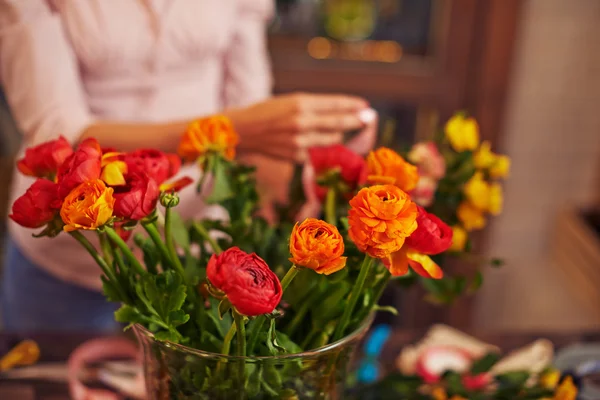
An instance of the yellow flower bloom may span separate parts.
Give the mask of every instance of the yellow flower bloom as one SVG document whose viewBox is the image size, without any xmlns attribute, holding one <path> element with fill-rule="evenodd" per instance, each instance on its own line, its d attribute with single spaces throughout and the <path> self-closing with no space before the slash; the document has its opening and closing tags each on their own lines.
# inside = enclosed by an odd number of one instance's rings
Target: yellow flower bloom
<svg viewBox="0 0 600 400">
<path fill-rule="evenodd" d="M 68 232 L 80 229 L 89 230 L 94 230 L 103 225 L 112 217 L 114 205 L 113 189 L 106 186 L 102 180 L 98 179 L 97 180 L 87 181 L 81 184 L 71 191 L 65 199 L 60 212 L 61 217 L 65 225 L 64 230 Z"/>
<path fill-rule="evenodd" d="M 495 179 L 506 178 L 509 174 L 510 169 L 511 161 L 509 157 L 505 155 L 497 155 L 494 163 L 489 168 L 489 173 L 491 178 Z"/>
<path fill-rule="evenodd" d="M 488 212 L 493 215 L 498 215 L 502 212 L 503 204 L 503 191 L 502 186 L 498 183 L 494 183 L 490 185 L 489 196 Z"/>
<path fill-rule="evenodd" d="M 458 225 L 452 227 L 453 234 L 452 239 L 452 244 L 449 249 L 450 251 L 459 252 L 464 250 L 468 239 L 468 235 L 465 229 Z"/>
<path fill-rule="evenodd" d="M 476 120 L 470 116 L 468 118 L 461 114 L 456 114 L 445 124 L 445 134 L 450 143 L 450 144 L 455 151 L 460 152 L 471 150 L 472 151 L 478 147 L 479 143 L 479 127 Z"/>
<path fill-rule="evenodd" d="M 476 172 L 471 178 L 465 185 L 463 190 L 465 195 L 472 205 L 473 205 L 481 210 L 487 210 L 489 206 L 490 198 L 490 186 L 483 178 L 483 172 Z"/>
<path fill-rule="evenodd" d="M 572 378 L 568 375 L 563 381 L 558 388 L 554 395 L 553 400 L 576 400 L 577 394 L 577 389 L 573 382 Z"/>
<path fill-rule="evenodd" d="M 549 389 L 554 390 L 557 386 L 559 382 L 560 378 L 561 375 L 559 370 L 555 369 L 551 369 L 543 374 L 540 378 L 540 385 L 547 389 Z"/>
<path fill-rule="evenodd" d="M 100 178 L 107 184 L 111 186 L 120 186 L 126 184 L 125 175 L 128 170 L 127 164 L 120 159 L 121 153 L 110 152 L 103 154 L 101 164 L 102 170 Z"/>
<path fill-rule="evenodd" d="M 416 187 L 419 177 L 417 167 L 409 163 L 395 151 L 385 147 L 382 147 L 370 152 L 366 159 L 367 165 L 367 179 L 370 184 L 392 184 L 407 192 L 411 191 Z"/>
<path fill-rule="evenodd" d="M 464 227 L 466 231 L 469 231 L 481 229 L 485 227 L 486 221 L 485 217 L 482 211 L 467 201 L 463 201 L 459 206 L 457 210 L 457 215 L 459 219 Z"/>
<path fill-rule="evenodd" d="M 479 149 L 475 153 L 473 157 L 474 164 L 476 168 L 481 169 L 487 169 L 491 167 L 496 161 L 496 156 L 491 150 L 491 145 L 489 141 L 483 141 Z"/>
</svg>

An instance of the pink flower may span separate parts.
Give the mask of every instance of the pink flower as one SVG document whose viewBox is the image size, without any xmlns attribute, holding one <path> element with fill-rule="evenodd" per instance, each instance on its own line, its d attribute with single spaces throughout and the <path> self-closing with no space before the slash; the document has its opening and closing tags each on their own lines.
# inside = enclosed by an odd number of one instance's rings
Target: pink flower
<svg viewBox="0 0 600 400">
<path fill-rule="evenodd" d="M 434 142 L 428 141 L 430 142 L 419 142 L 414 145 L 408 155 L 408 160 L 418 166 L 419 176 L 428 176 L 437 180 L 441 179 L 445 174 L 446 167 L 444 159 Z"/>
<path fill-rule="evenodd" d="M 433 202 L 433 201 L 437 187 L 437 182 L 434 178 L 427 176 L 420 176 L 419 180 L 414 190 L 410 192 L 411 197 L 414 202 L 423 207 L 429 207 Z"/>
</svg>

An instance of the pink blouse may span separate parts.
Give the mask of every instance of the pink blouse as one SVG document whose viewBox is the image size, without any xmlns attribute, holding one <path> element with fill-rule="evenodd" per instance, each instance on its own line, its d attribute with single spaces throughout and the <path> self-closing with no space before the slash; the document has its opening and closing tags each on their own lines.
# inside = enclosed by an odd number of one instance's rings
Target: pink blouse
<svg viewBox="0 0 600 400">
<path fill-rule="evenodd" d="M 272 13 L 272 0 L 0 0 L 0 80 L 14 116 L 24 135 L 23 148 L 62 135 L 75 142 L 81 132 L 96 119 L 135 122 L 159 122 L 192 118 L 216 112 L 226 107 L 244 105 L 263 99 L 270 94 L 271 82 L 265 39 L 266 24 Z M 33 239 L 32 231 L 10 223 L 11 236 L 31 260 L 54 275 L 89 288 L 100 289 L 99 269 L 81 247 L 65 233 L 54 239 Z M 178 211 L 187 217 L 207 210 L 199 204 L 194 187 L 184 190 Z M 16 173 L 12 190 L 13 200 L 25 191 L 33 180 Z M 185 168 L 181 173 L 196 178 L 198 174 L 195 168 Z"/>
</svg>

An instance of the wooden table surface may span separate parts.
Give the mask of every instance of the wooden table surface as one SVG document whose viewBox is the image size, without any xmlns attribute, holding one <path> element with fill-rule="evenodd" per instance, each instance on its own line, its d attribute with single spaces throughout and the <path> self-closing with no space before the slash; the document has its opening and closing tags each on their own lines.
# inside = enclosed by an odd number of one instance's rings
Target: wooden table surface
<svg viewBox="0 0 600 400">
<path fill-rule="evenodd" d="M 72 351 L 82 343 L 97 336 L 83 333 L 18 335 L 6 333 L 0 333 L 0 354 L 4 354 L 20 341 L 26 338 L 35 340 L 39 344 L 41 351 L 40 363 L 49 362 L 64 362 Z M 590 333 L 570 334 L 519 333 L 505 334 L 498 334 L 472 333 L 476 337 L 489 343 L 497 345 L 504 351 L 509 351 L 530 343 L 539 338 L 546 338 L 551 340 L 558 349 L 568 345 L 580 342 L 600 342 L 600 332 L 588 332 Z M 65 383 L 53 383 L 41 381 L 4 381 L 0 380 L 0 400 L 64 400 L 69 399 L 68 390 Z M 383 362 L 386 367 L 392 368 L 394 360 L 403 346 L 417 341 L 424 335 L 423 331 L 398 330 L 393 333 L 384 350 Z"/>
</svg>

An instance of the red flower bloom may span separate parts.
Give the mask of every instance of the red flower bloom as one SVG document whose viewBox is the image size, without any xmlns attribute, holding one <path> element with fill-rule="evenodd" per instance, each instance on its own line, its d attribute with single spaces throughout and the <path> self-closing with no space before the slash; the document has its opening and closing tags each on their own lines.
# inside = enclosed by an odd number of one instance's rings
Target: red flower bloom
<svg viewBox="0 0 600 400">
<path fill-rule="evenodd" d="M 340 144 L 323 147 L 314 147 L 309 149 L 310 162 L 314 169 L 317 178 L 331 171 L 339 171 L 342 181 L 349 186 L 349 191 L 354 191 L 358 186 L 366 181 L 365 161 L 362 157 L 346 147 Z M 320 200 L 323 201 L 327 192 L 327 188 L 314 182 L 314 189 Z"/>
<path fill-rule="evenodd" d="M 280 281 L 264 261 L 254 253 L 250 254 L 244 252 L 237 247 L 232 247 L 218 255 L 212 255 L 207 267 L 207 277 L 212 285 L 224 292 L 233 306 L 239 313 L 249 316 L 254 316 L 272 312 L 281 300 L 282 292 Z"/>
<path fill-rule="evenodd" d="M 37 179 L 26 192 L 13 203 L 12 210 L 11 219 L 20 225 L 29 228 L 38 228 L 43 226 L 53 220 L 61 206 L 58 194 L 58 187 L 56 183 L 46 179 Z"/>
<path fill-rule="evenodd" d="M 417 221 L 418 227 L 406 240 L 405 245 L 411 250 L 422 254 L 433 255 L 441 253 L 449 249 L 452 243 L 452 229 L 435 215 L 427 212 L 422 207 L 418 206 L 418 212 Z"/>
<path fill-rule="evenodd" d="M 156 182 L 146 174 L 135 173 L 127 175 L 125 185 L 114 187 L 114 194 L 115 202 L 113 214 L 118 217 L 129 220 L 139 220 L 149 215 L 155 208 L 158 200 L 159 192 L 158 186 Z"/>
<path fill-rule="evenodd" d="M 83 141 L 75 152 L 68 157 L 58 170 L 58 187 L 59 196 L 64 199 L 74 188 L 87 181 L 99 179 L 101 172 L 101 162 L 102 154 L 100 146 L 96 139 L 90 138 Z"/>
<path fill-rule="evenodd" d="M 130 173 L 135 172 L 146 174 L 153 178 L 156 182 L 159 185 L 177 173 L 181 166 L 181 161 L 177 155 L 173 154 L 166 154 L 158 150 L 152 149 L 138 149 L 131 153 L 126 154 L 124 158 Z"/>
<path fill-rule="evenodd" d="M 42 178 L 53 178 L 57 173 L 59 168 L 63 163 L 73 152 L 71 145 L 62 135 L 58 139 L 43 143 L 37 146 L 27 149 L 25 153 L 25 157 L 21 159 L 17 162 L 17 167 L 21 173 L 28 176 L 32 176 Z"/>
</svg>

